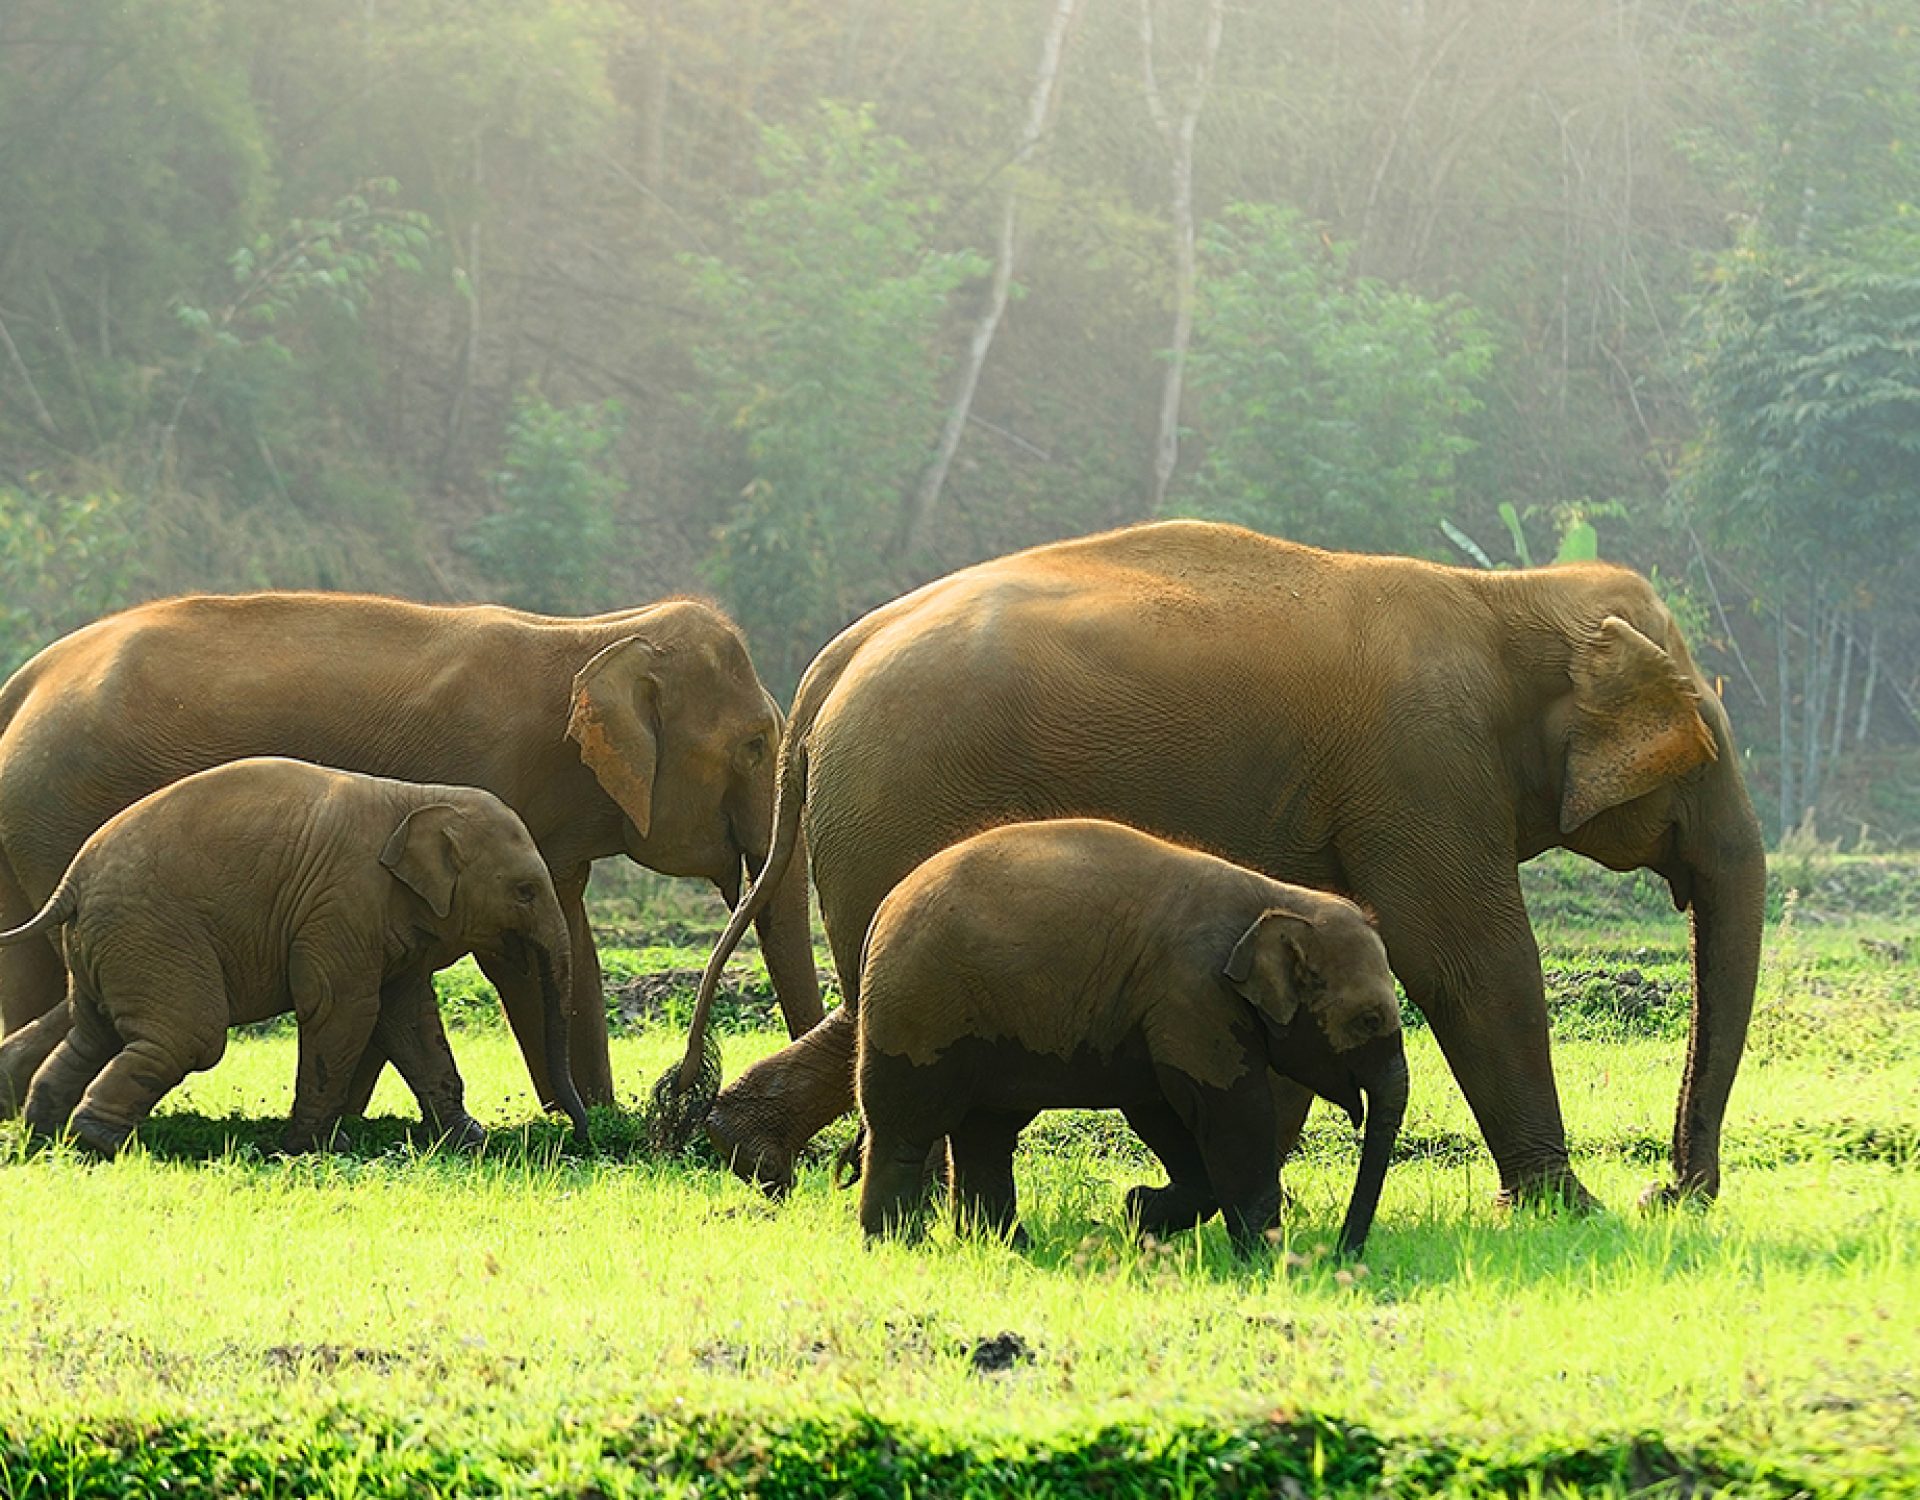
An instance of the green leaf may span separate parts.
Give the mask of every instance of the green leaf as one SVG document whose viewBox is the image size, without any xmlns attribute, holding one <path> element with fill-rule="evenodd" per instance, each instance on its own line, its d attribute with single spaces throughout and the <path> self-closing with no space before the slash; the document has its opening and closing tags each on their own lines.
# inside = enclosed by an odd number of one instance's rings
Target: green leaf
<svg viewBox="0 0 1920 1500">
<path fill-rule="evenodd" d="M 1534 563 L 1516 507 L 1510 502 L 1502 501 L 1498 508 L 1499 515 L 1508 528 L 1513 544 L 1516 557 L 1523 567 L 1533 567 Z"/>
</svg>

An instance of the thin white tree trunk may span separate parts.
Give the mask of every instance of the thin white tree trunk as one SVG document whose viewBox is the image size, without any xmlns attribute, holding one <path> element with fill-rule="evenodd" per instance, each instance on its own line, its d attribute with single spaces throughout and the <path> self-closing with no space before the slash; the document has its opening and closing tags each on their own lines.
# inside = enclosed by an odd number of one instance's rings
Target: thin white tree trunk
<svg viewBox="0 0 1920 1500">
<path fill-rule="evenodd" d="M 59 430 L 43 401 L 29 369 L 17 348 L 3 319 L 0 319 L 0 346 L 4 347 L 11 367 L 24 388 L 36 424 L 43 433 L 57 441 L 60 435 Z"/>
<path fill-rule="evenodd" d="M 1832 718 L 1832 729 L 1827 759 L 1830 766 L 1837 762 L 1843 748 L 1855 645 L 1851 627 L 1840 626 L 1840 666 Z"/>
<path fill-rule="evenodd" d="M 1856 747 L 1865 743 L 1870 723 L 1870 716 L 1879 670 L 1879 652 L 1880 628 L 1876 620 L 1871 632 L 1867 649 L 1867 662 L 1865 679 L 1863 684 L 1854 739 Z"/>
<path fill-rule="evenodd" d="M 1044 140 L 1057 104 L 1065 39 L 1083 0 L 1056 0 L 1042 49 L 1021 137 L 1006 170 L 992 279 L 988 297 L 970 337 L 968 352 L 934 457 L 912 495 L 903 518 L 896 547 L 898 553 L 909 557 L 924 547 L 975 399 L 980 377 L 1009 300 L 1017 246 L 1019 171 L 1034 157 Z"/>
<path fill-rule="evenodd" d="M 481 226 L 484 178 L 481 128 L 476 128 L 471 145 L 471 181 L 474 194 L 473 218 L 469 228 L 465 267 L 467 324 L 460 357 L 456 388 L 449 415 L 440 464 L 443 473 L 454 456 L 462 436 L 474 385 L 482 331 L 482 249 Z"/>
<path fill-rule="evenodd" d="M 1798 790 L 1795 784 L 1791 709 L 1792 685 L 1788 619 L 1783 605 L 1779 610 L 1776 627 L 1776 658 L 1778 691 L 1779 789 L 1779 833 L 1783 840 L 1797 825 L 1799 815 Z"/>
<path fill-rule="evenodd" d="M 1193 153 L 1198 121 L 1208 93 L 1224 30 L 1225 0 L 1209 0 L 1202 56 L 1195 66 L 1191 89 L 1177 121 L 1172 115 L 1160 90 L 1154 59 L 1153 0 L 1140 0 L 1140 33 L 1143 61 L 1143 79 L 1149 111 L 1170 156 L 1171 202 L 1176 249 L 1174 326 L 1164 368 L 1153 470 L 1151 513 L 1160 513 L 1179 457 L 1179 417 L 1184 385 L 1184 369 L 1191 337 L 1197 273 L 1197 236 L 1193 200 Z"/>
</svg>

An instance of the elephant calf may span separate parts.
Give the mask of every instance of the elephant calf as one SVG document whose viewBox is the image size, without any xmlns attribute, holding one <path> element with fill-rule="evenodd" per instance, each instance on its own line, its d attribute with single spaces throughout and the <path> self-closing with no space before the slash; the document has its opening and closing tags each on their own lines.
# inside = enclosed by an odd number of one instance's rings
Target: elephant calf
<svg viewBox="0 0 1920 1500">
<path fill-rule="evenodd" d="M 33 1075 L 23 1112 L 36 1135 L 70 1131 L 87 1148 L 110 1157 L 186 1073 L 211 1067 L 223 1055 L 228 1027 L 292 1011 L 299 1025 L 298 1083 L 285 1148 L 305 1151 L 329 1138 L 369 1040 L 375 1038 L 417 1096 L 427 1123 L 462 1145 L 485 1136 L 464 1108 L 464 1090 L 441 1025 L 430 975 L 472 950 L 538 975 L 545 1000 L 545 1056 L 558 1099 L 583 1139 L 586 1115 L 571 1079 L 568 1042 L 571 943 L 549 872 L 521 820 L 493 794 L 469 787 L 415 785 L 276 757 L 221 764 L 152 793 L 111 819 L 85 841 L 43 909 L 27 924 L 0 934 L 0 946 L 64 925 L 71 1031 Z M 29 1044 L 31 1027 L 0 1049 Z"/>
<path fill-rule="evenodd" d="M 1065 820 L 1005 825 L 956 844 L 919 866 L 880 905 L 868 934 L 860 988 L 857 1089 L 866 1134 L 861 1220 L 868 1235 L 915 1230 L 924 1197 L 924 1163 L 935 1141 L 948 1137 L 956 1213 L 1002 1235 L 1016 1226 L 1011 1160 L 1019 1131 L 1045 1107 L 1117 1107 L 1167 1169 L 1168 1187 L 1132 1189 L 1127 1202 L 1142 1229 L 1166 1234 L 1222 1212 L 1236 1247 L 1247 1248 L 1278 1218 L 1281 1151 L 1269 1067 L 1313 1089 L 1367 1122 L 1360 1167 L 1340 1241 L 1347 1254 L 1364 1243 L 1406 1101 L 1407 1075 L 1396 994 L 1381 940 L 1356 906 L 1102 820 Z"/>
</svg>

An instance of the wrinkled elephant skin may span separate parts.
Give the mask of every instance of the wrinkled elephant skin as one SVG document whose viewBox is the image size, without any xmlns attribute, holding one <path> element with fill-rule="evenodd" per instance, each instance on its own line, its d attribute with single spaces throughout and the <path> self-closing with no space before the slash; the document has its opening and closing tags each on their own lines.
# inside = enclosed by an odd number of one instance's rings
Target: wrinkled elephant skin
<svg viewBox="0 0 1920 1500">
<path fill-rule="evenodd" d="M 713 607 L 686 599 L 582 619 L 549 618 L 491 606 L 439 607 L 368 596 L 280 593 L 173 598 L 105 618 L 49 646 L 0 687 L 0 927 L 22 924 L 43 903 L 87 836 L 134 800 L 194 772 L 246 756 L 284 756 L 403 781 L 481 786 L 519 813 L 547 863 L 572 937 L 572 1070 L 590 1103 L 613 1100 L 600 972 L 582 901 L 592 860 L 623 853 L 662 873 L 700 877 L 734 891 L 743 865 L 758 869 L 767 852 L 781 716 L 752 669 L 740 632 Z M 820 1016 L 803 867 L 796 869 L 761 915 L 759 934 L 791 1034 L 803 1034 Z M 57 945 L 41 940 L 0 953 L 0 1013 L 11 1036 L 59 1006 L 67 982 Z M 491 956 L 484 960 L 543 1102 L 554 1102 L 545 1060 L 544 1007 L 537 975 Z M 17 1097 L 60 1029 L 50 1022 L 0 1085 Z M 355 1107 L 363 1105 L 381 1065 L 377 1050 L 355 1085 Z"/>
<path fill-rule="evenodd" d="M 470 787 L 419 785 L 337 771 L 282 758 L 253 758 L 190 776 L 136 802 L 88 838 L 41 913 L 0 938 L 8 947 L 62 926 L 72 976 L 66 1033 L 34 1073 L 23 1103 L 27 1124 L 39 1137 L 71 1132 L 84 1146 L 110 1157 L 180 1079 L 219 1061 L 229 1027 L 292 1011 L 299 1025 L 299 1065 L 286 1149 L 309 1150 L 331 1138 L 368 1042 L 377 1040 L 414 1092 L 429 1126 L 455 1145 L 476 1145 L 485 1134 L 465 1109 L 464 1089 L 439 1019 L 430 975 L 472 950 L 512 959 L 533 973 L 544 997 L 546 1063 L 555 1098 L 585 1141 L 586 1113 L 570 1077 L 567 1017 L 572 943 L 545 861 L 519 818 L 492 794 Z M 18 1053 L 32 1033 L 28 1027 L 0 1047 Z"/>
<path fill-rule="evenodd" d="M 778 876 L 805 834 L 825 926 L 849 1010 L 857 1010 L 861 944 L 880 901 L 923 860 L 979 829 L 1015 819 L 1106 817 L 1207 850 L 1276 878 L 1350 894 L 1375 913 L 1396 976 L 1431 1024 L 1511 1193 L 1590 1203 L 1571 1168 L 1551 1062 L 1540 958 L 1519 888 L 1517 864 L 1557 845 L 1618 869 L 1653 869 L 1692 916 L 1696 1004 L 1677 1114 L 1669 1195 L 1713 1196 L 1720 1186 L 1719 1135 L 1751 1013 L 1762 921 L 1765 856 L 1725 713 L 1653 588 L 1629 569 L 1594 563 L 1500 573 L 1312 549 L 1214 523 L 1168 522 L 1035 548 L 952 574 L 871 613 L 822 649 L 796 692 L 782 753 L 771 872 Z M 810 1134 L 853 1103 L 851 1015 L 752 1067 L 722 1093 L 708 1124 L 721 1153 L 777 1180 Z M 751 894 L 710 962 L 709 980 L 756 906 Z"/>
</svg>

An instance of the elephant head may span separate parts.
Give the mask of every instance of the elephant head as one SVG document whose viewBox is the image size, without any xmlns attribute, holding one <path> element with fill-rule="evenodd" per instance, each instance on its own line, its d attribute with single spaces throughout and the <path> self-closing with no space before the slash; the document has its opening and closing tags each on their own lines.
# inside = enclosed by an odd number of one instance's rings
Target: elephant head
<svg viewBox="0 0 1920 1500">
<path fill-rule="evenodd" d="M 1720 1127 L 1744 1045 L 1757 977 L 1766 880 L 1763 833 L 1742 779 L 1726 713 L 1717 695 L 1696 668 L 1673 618 L 1644 579 L 1624 569 L 1590 564 L 1489 577 L 1510 623 L 1518 689 L 1528 697 L 1515 707 L 1537 724 L 1517 813 L 1519 854 L 1524 859 L 1557 844 L 1618 870 L 1649 868 L 1667 880 L 1675 906 L 1691 914 L 1695 1011 L 1674 1134 L 1675 1179 L 1659 1196 L 1718 1193 Z"/>
<path fill-rule="evenodd" d="M 1368 1234 L 1407 1102 L 1408 1078 L 1397 993 L 1381 939 L 1359 909 L 1339 898 L 1325 898 L 1314 913 L 1277 907 L 1264 912 L 1239 939 L 1224 970 L 1227 983 L 1251 1003 L 1269 1027 L 1272 1065 L 1346 1110 L 1356 1127 L 1364 1126 L 1360 1164 L 1338 1244 L 1342 1254 L 1357 1254 Z"/>
<path fill-rule="evenodd" d="M 571 1010 L 571 939 L 550 874 L 523 822 L 508 808 L 484 792 L 463 793 L 461 803 L 437 802 L 412 809 L 393 829 L 381 851 L 381 864 L 431 912 L 430 930 L 464 950 L 473 950 L 537 973 L 545 1006 L 544 1042 L 547 1067 L 556 1100 L 574 1126 L 576 1141 L 586 1141 L 586 1114 L 572 1077 L 569 1041 Z"/>
<path fill-rule="evenodd" d="M 766 862 L 772 838 L 776 764 L 783 722 L 779 708 L 756 676 L 740 633 L 722 614 L 699 601 L 681 600 L 651 609 L 616 629 L 614 637 L 579 668 L 572 683 L 566 732 L 584 763 L 623 815 L 622 834 L 629 857 L 661 873 L 703 877 L 715 883 L 731 907 L 739 902 L 743 869 L 756 876 Z M 790 1032 L 797 1036 L 821 1019 L 811 943 L 804 857 L 785 874 L 759 920 L 759 936 Z"/>
<path fill-rule="evenodd" d="M 1225 978 L 1277 1031 L 1291 1030 L 1302 1005 L 1334 1051 L 1342 1052 L 1400 1029 L 1399 1004 L 1384 945 L 1359 910 L 1346 902 L 1329 900 L 1318 913 L 1278 907 L 1266 911 L 1243 933 L 1226 963 Z"/>
</svg>

